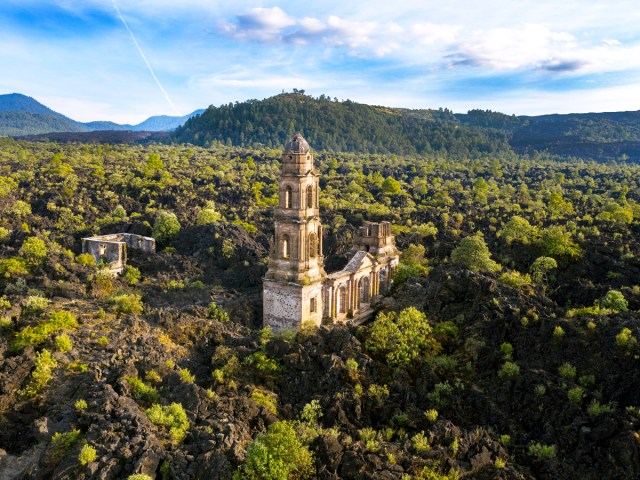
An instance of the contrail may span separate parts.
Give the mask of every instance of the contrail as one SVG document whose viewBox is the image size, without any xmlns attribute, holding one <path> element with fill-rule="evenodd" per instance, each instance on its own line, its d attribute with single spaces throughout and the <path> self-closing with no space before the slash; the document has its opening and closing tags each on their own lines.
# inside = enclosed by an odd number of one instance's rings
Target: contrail
<svg viewBox="0 0 640 480">
<path fill-rule="evenodd" d="M 148 61 L 128 24 L 124 18 L 115 0 L 113 0 L 113 4 L 118 16 L 129 33 L 140 55 L 144 61 L 157 85 L 164 95 L 168 103 L 169 103 L 176 115 L 180 115 L 168 94 L 164 88 L 155 74 L 153 69 Z"/>
</svg>

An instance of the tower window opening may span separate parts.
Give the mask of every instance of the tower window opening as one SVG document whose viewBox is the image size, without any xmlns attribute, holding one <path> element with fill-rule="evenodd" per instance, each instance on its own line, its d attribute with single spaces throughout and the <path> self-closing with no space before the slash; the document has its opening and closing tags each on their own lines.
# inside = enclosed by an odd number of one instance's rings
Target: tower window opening
<svg viewBox="0 0 640 480">
<path fill-rule="evenodd" d="M 310 184 L 307 188 L 307 208 L 312 208 L 314 207 L 313 194 L 313 188 Z"/>
<path fill-rule="evenodd" d="M 104 244 L 100 244 L 99 247 L 99 254 L 100 256 L 104 256 L 106 254 L 106 250 L 107 246 Z"/>
<path fill-rule="evenodd" d="M 291 186 L 286 186 L 285 190 L 284 207 L 285 208 L 292 208 L 292 190 Z"/>
<path fill-rule="evenodd" d="M 338 313 L 339 313 L 343 314 L 347 312 L 347 291 L 344 285 L 339 288 L 338 295 L 338 309 L 337 307 Z"/>
<path fill-rule="evenodd" d="M 290 258 L 290 240 L 288 235 L 284 235 L 282 239 L 282 258 L 286 259 Z"/>
<path fill-rule="evenodd" d="M 310 313 L 315 313 L 317 310 L 317 299 L 318 298 L 314 297 L 310 299 Z"/>
<path fill-rule="evenodd" d="M 309 236 L 309 255 L 312 259 L 313 258 L 317 256 L 318 249 L 317 242 L 317 238 L 315 233 L 311 233 Z"/>
</svg>

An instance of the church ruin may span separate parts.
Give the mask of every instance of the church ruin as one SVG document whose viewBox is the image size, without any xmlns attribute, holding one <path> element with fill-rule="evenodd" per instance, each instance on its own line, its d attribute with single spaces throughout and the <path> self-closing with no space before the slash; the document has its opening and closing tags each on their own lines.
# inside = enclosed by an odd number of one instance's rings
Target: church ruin
<svg viewBox="0 0 640 480">
<path fill-rule="evenodd" d="M 299 328 L 302 322 L 311 321 L 319 325 L 324 318 L 339 322 L 362 318 L 370 314 L 372 299 L 384 292 L 390 287 L 394 270 L 398 263 L 399 256 L 389 222 L 373 223 L 364 221 L 351 251 L 352 257 L 343 270 L 327 275 L 323 269 L 322 241 L 323 235 L 319 212 L 319 175 L 314 166 L 313 157 L 308 143 L 300 134 L 296 134 L 287 144 L 282 156 L 281 173 L 279 184 L 279 202 L 274 211 L 275 234 L 270 253 L 268 270 L 263 281 L 263 324 L 277 330 Z"/>
</svg>

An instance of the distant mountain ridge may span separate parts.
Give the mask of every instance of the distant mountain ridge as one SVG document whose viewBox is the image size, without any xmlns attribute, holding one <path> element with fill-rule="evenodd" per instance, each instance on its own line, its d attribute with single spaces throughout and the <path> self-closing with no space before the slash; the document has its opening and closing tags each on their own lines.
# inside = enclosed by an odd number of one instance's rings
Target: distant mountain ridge
<svg viewBox="0 0 640 480">
<path fill-rule="evenodd" d="M 129 130 L 136 131 L 167 131 L 175 129 L 191 117 L 201 114 L 204 110 L 197 110 L 185 116 L 169 116 L 165 115 L 153 116 L 136 125 L 125 124 L 123 125 L 108 121 L 79 122 L 54 111 L 31 97 L 17 93 L 0 95 L 0 136 L 14 136 L 35 135 L 56 132 L 125 131 Z"/>
<path fill-rule="evenodd" d="M 437 154 L 443 151 L 462 158 L 470 155 L 501 154 L 544 152 L 565 156 L 574 156 L 602 161 L 621 159 L 640 161 L 640 111 L 532 116 L 514 116 L 488 110 L 471 110 L 465 114 L 455 114 L 447 109 L 404 109 L 360 104 L 349 100 L 340 102 L 323 95 L 315 98 L 299 92 L 281 94 L 262 100 L 251 100 L 209 108 L 200 116 L 190 119 L 173 133 L 174 141 L 204 145 L 220 142 L 228 145 L 280 147 L 290 135 L 298 131 L 318 150 L 347 151 L 366 153 L 399 154 Z"/>
</svg>

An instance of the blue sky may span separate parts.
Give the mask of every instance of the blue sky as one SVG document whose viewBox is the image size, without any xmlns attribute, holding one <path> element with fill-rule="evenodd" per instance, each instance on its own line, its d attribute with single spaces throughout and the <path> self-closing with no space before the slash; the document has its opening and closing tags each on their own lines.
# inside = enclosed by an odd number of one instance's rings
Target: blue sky
<svg viewBox="0 0 640 480">
<path fill-rule="evenodd" d="M 414 108 L 450 108 L 459 113 L 476 107 L 520 114 L 640 110 L 640 11 L 635 0 L 583 1 L 511 0 L 468 0 L 350 1 L 324 0 L 320 2 L 183 0 L 1 0 L 0 5 L 0 93 L 22 92 L 73 118 L 84 121 L 101 120 L 136 123 L 156 114 L 186 114 L 198 108 L 272 95 L 297 88 L 315 96 L 322 94 L 372 104 Z"/>
</svg>

